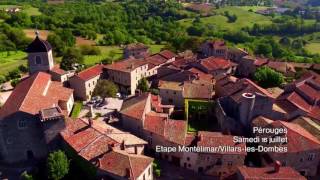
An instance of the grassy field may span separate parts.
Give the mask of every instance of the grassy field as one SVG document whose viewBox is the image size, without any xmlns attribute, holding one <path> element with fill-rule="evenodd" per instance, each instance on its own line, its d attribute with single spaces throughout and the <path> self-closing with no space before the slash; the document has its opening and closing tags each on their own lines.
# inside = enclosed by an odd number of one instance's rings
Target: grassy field
<svg viewBox="0 0 320 180">
<path fill-rule="evenodd" d="M 117 60 L 122 58 L 123 54 L 123 49 L 118 46 L 97 46 L 100 48 L 101 52 L 101 54 L 99 55 L 89 55 L 84 57 L 84 64 L 91 66 L 92 65 L 99 63 L 103 60 L 106 59 L 110 59 Z M 164 46 L 165 45 L 149 45 L 152 53 L 158 53 Z"/>
<path fill-rule="evenodd" d="M 38 8 L 37 8 L 30 6 L 25 6 L 9 5 L 0 5 L 0 10 L 3 10 L 7 8 L 13 8 L 17 7 L 22 8 L 22 12 L 24 12 L 30 16 L 36 16 L 41 15 L 41 13 Z"/>
<path fill-rule="evenodd" d="M 7 52 L 0 52 L 0 75 L 5 75 L 10 71 L 14 70 L 15 69 L 19 66 L 23 64 L 27 64 L 26 57 L 27 56 L 25 52 L 19 51 L 16 52 L 14 51 L 10 52 L 9 51 L 9 55 Z"/>
<path fill-rule="evenodd" d="M 259 10 L 263 10 L 268 8 L 270 7 L 264 6 L 239 6 L 239 8 L 240 8 L 247 11 L 252 10 L 254 12 L 258 11 Z"/>
<path fill-rule="evenodd" d="M 312 43 L 308 43 L 305 47 L 307 51 L 314 54 L 319 53 L 320 55 L 320 42 L 310 42 Z"/>
<path fill-rule="evenodd" d="M 215 10 L 215 11 L 217 15 L 206 17 L 201 18 L 202 22 L 206 24 L 211 24 L 215 25 L 218 29 L 223 30 L 239 30 L 244 27 L 249 27 L 254 26 L 252 25 L 256 23 L 261 24 L 271 24 L 271 17 L 269 17 L 254 13 L 255 12 L 250 12 L 242 7 L 225 7 Z M 229 23 L 227 18 L 223 15 L 225 11 L 229 11 L 230 14 L 234 14 L 238 17 L 237 21 L 233 23 Z M 193 19 L 183 19 L 179 21 L 183 26 L 188 27 L 192 24 Z"/>
</svg>

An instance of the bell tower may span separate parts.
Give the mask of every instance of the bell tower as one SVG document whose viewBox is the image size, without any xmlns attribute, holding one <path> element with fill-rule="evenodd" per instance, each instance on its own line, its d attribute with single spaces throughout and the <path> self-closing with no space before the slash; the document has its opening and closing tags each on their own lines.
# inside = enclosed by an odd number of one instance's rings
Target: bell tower
<svg viewBox="0 0 320 180">
<path fill-rule="evenodd" d="M 43 40 L 39 37 L 39 30 L 35 32 L 36 37 L 32 43 L 27 47 L 26 51 L 28 54 L 28 59 L 29 73 L 32 74 L 40 71 L 44 71 L 46 72 L 51 70 L 54 66 L 54 64 L 52 52 L 52 47 L 47 41 Z"/>
</svg>

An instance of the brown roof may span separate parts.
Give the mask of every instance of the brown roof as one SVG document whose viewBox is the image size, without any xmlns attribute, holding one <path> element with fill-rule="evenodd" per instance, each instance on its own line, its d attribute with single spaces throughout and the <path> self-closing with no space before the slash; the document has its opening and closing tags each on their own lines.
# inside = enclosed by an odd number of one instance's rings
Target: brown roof
<svg viewBox="0 0 320 180">
<path fill-rule="evenodd" d="M 158 54 L 167 59 L 167 60 L 170 59 L 174 58 L 176 55 L 176 54 L 168 50 L 164 50 L 158 53 Z"/>
<path fill-rule="evenodd" d="M 320 150 L 320 141 L 314 136 L 307 131 L 299 125 L 298 124 L 281 121 L 279 120 L 273 121 L 264 117 L 260 116 L 253 121 L 253 125 L 272 128 L 286 128 L 288 132 L 287 133 L 286 135 L 281 135 L 287 137 L 287 144 L 278 144 L 277 146 L 287 147 L 288 151 L 286 152 L 299 152 L 311 150 Z"/>
<path fill-rule="evenodd" d="M 223 135 L 222 133 L 218 132 L 199 131 L 198 133 L 199 141 L 197 142 L 197 146 L 200 147 L 216 147 L 223 146 L 240 147 L 241 149 L 240 151 L 232 152 L 234 151 L 222 152 L 218 152 L 216 153 L 231 154 L 246 154 L 245 150 L 244 150 L 246 146 L 245 143 L 235 143 L 233 139 L 233 136 L 229 135 Z"/>
<path fill-rule="evenodd" d="M 295 67 L 292 65 L 286 62 L 285 62 L 269 61 L 267 65 L 269 67 L 279 72 L 283 73 L 292 72 L 296 72 Z"/>
<path fill-rule="evenodd" d="M 183 85 L 183 96 L 184 98 L 197 99 L 212 99 L 212 98 L 214 95 L 214 89 L 213 84 L 198 84 L 186 82 Z"/>
<path fill-rule="evenodd" d="M 274 171 L 274 167 L 262 167 L 264 168 L 251 167 L 241 166 L 243 167 L 239 167 L 239 172 L 244 178 L 244 180 L 265 180 L 269 179 L 282 180 L 306 180 L 306 178 L 302 176 L 296 171 L 293 168 L 289 167 L 280 167 L 278 172 L 276 172 Z"/>
<path fill-rule="evenodd" d="M 216 57 L 210 56 L 212 57 L 209 57 L 205 59 L 200 60 L 200 62 L 199 63 L 205 68 L 209 71 L 223 69 L 227 69 L 235 65 L 234 63 L 233 63 L 229 60 L 224 59 L 222 58 Z"/>
<path fill-rule="evenodd" d="M 243 93 L 257 93 L 273 98 L 272 94 L 271 94 L 265 89 L 259 86 L 250 80 L 245 78 L 243 79 L 237 79 L 223 78 L 217 81 L 217 85 L 222 89 L 218 92 L 221 93 L 217 95 L 220 97 L 229 96 L 237 102 L 241 99 Z"/>
<path fill-rule="evenodd" d="M 79 155 L 88 160 L 91 160 L 109 151 L 111 146 L 118 146 L 123 143 L 126 145 L 143 145 L 147 143 L 143 140 L 129 133 L 121 131 L 113 127 L 102 122 L 96 121 L 94 120 L 92 125 L 90 126 L 87 120 L 82 119 L 79 119 L 68 122 L 66 129 L 61 132 L 61 134 L 65 142 L 69 144 Z"/>
<path fill-rule="evenodd" d="M 16 87 L 6 102 L 0 110 L 0 118 L 3 118 L 18 111 L 20 111 L 35 115 L 38 114 L 41 109 L 49 108 L 54 106 L 58 106 L 59 102 L 64 101 L 68 101 L 73 94 L 73 90 L 68 88 L 63 87 L 61 83 L 55 81 L 51 81 L 51 75 L 43 72 L 39 72 L 21 81 Z"/>
<path fill-rule="evenodd" d="M 96 65 L 82 71 L 75 75 L 77 76 L 81 79 L 85 81 L 89 80 L 102 74 L 104 66 L 105 65 L 99 64 Z"/>
<path fill-rule="evenodd" d="M 119 71 L 128 72 L 134 71 L 135 69 L 144 65 L 148 63 L 148 62 L 143 59 L 140 59 L 131 58 L 127 59 L 113 63 L 113 64 L 106 65 L 105 68 L 108 69 Z"/>
<path fill-rule="evenodd" d="M 67 73 L 65 70 L 61 69 L 59 65 L 55 65 L 51 70 L 53 72 L 60 75 L 63 75 Z"/>
<path fill-rule="evenodd" d="M 156 112 L 151 112 L 146 115 L 146 118 L 144 124 L 144 129 L 148 131 L 156 134 L 162 136 L 165 140 L 179 144 L 183 145 L 184 144 L 186 132 L 187 124 L 185 120 L 174 120 L 168 119 L 168 118 L 167 114 L 155 113 Z"/>
<path fill-rule="evenodd" d="M 133 43 L 131 44 L 126 45 L 125 49 L 126 48 L 128 50 L 144 49 L 146 49 L 150 48 L 142 43 Z"/>
<path fill-rule="evenodd" d="M 312 72 L 307 72 L 309 73 L 304 74 L 301 78 L 288 85 L 285 89 L 285 90 L 277 99 L 277 104 L 284 109 L 289 112 L 299 109 L 300 109 L 308 114 L 307 115 L 313 118 L 320 120 L 320 90 L 319 86 L 320 82 L 320 75 L 317 74 Z"/>
<path fill-rule="evenodd" d="M 133 97 L 123 102 L 123 104 L 120 112 L 125 115 L 131 117 L 132 117 L 138 120 L 141 120 L 144 113 L 145 107 L 148 99 L 150 95 L 149 93 L 148 93 L 141 94 L 143 95 Z"/>
<path fill-rule="evenodd" d="M 129 154 L 123 151 L 115 150 L 108 153 L 104 154 L 102 158 L 99 159 L 99 167 L 100 169 L 108 172 L 117 176 L 123 177 L 132 179 L 131 178 L 135 179 L 139 177 L 152 163 L 154 158 L 150 158 L 146 156 L 142 155 Z"/>
</svg>

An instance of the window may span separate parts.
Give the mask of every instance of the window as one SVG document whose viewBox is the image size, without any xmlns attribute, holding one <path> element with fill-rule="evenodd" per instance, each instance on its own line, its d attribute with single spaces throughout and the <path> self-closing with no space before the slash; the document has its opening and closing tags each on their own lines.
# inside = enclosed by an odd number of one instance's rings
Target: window
<svg viewBox="0 0 320 180">
<path fill-rule="evenodd" d="M 35 58 L 35 62 L 37 66 L 38 65 L 42 64 L 42 61 L 40 56 L 36 56 Z"/>
<path fill-rule="evenodd" d="M 23 119 L 22 119 L 18 121 L 18 127 L 19 129 L 26 128 L 26 121 Z"/>
<path fill-rule="evenodd" d="M 316 156 L 315 153 L 311 153 L 309 154 L 308 155 L 308 161 L 313 161 L 314 160 Z"/>
<path fill-rule="evenodd" d="M 232 164 L 232 161 L 228 161 L 227 165 L 230 166 L 232 166 L 233 162 Z"/>
<path fill-rule="evenodd" d="M 148 171 L 150 177 L 151 171 L 151 166 Z"/>
<path fill-rule="evenodd" d="M 190 161 L 190 159 L 191 158 L 187 157 L 187 161 Z"/>
</svg>

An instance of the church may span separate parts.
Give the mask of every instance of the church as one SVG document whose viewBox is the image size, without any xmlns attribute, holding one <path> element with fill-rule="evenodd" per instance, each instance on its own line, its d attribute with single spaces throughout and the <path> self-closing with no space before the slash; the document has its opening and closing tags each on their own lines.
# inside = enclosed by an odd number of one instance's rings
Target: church
<svg viewBox="0 0 320 180">
<path fill-rule="evenodd" d="M 58 135 L 61 130 L 65 128 L 65 118 L 71 113 L 74 103 L 73 90 L 68 88 L 64 87 L 61 78 L 67 73 L 55 66 L 52 54 L 52 46 L 46 41 L 41 39 L 36 32 L 36 37 L 32 43 L 27 47 L 29 72 L 29 76 L 21 80 L 15 88 L 10 96 L 0 110 L 0 164 L 14 164 L 24 162 L 33 162 L 45 158 L 49 152 L 57 147 L 59 142 Z"/>
</svg>

